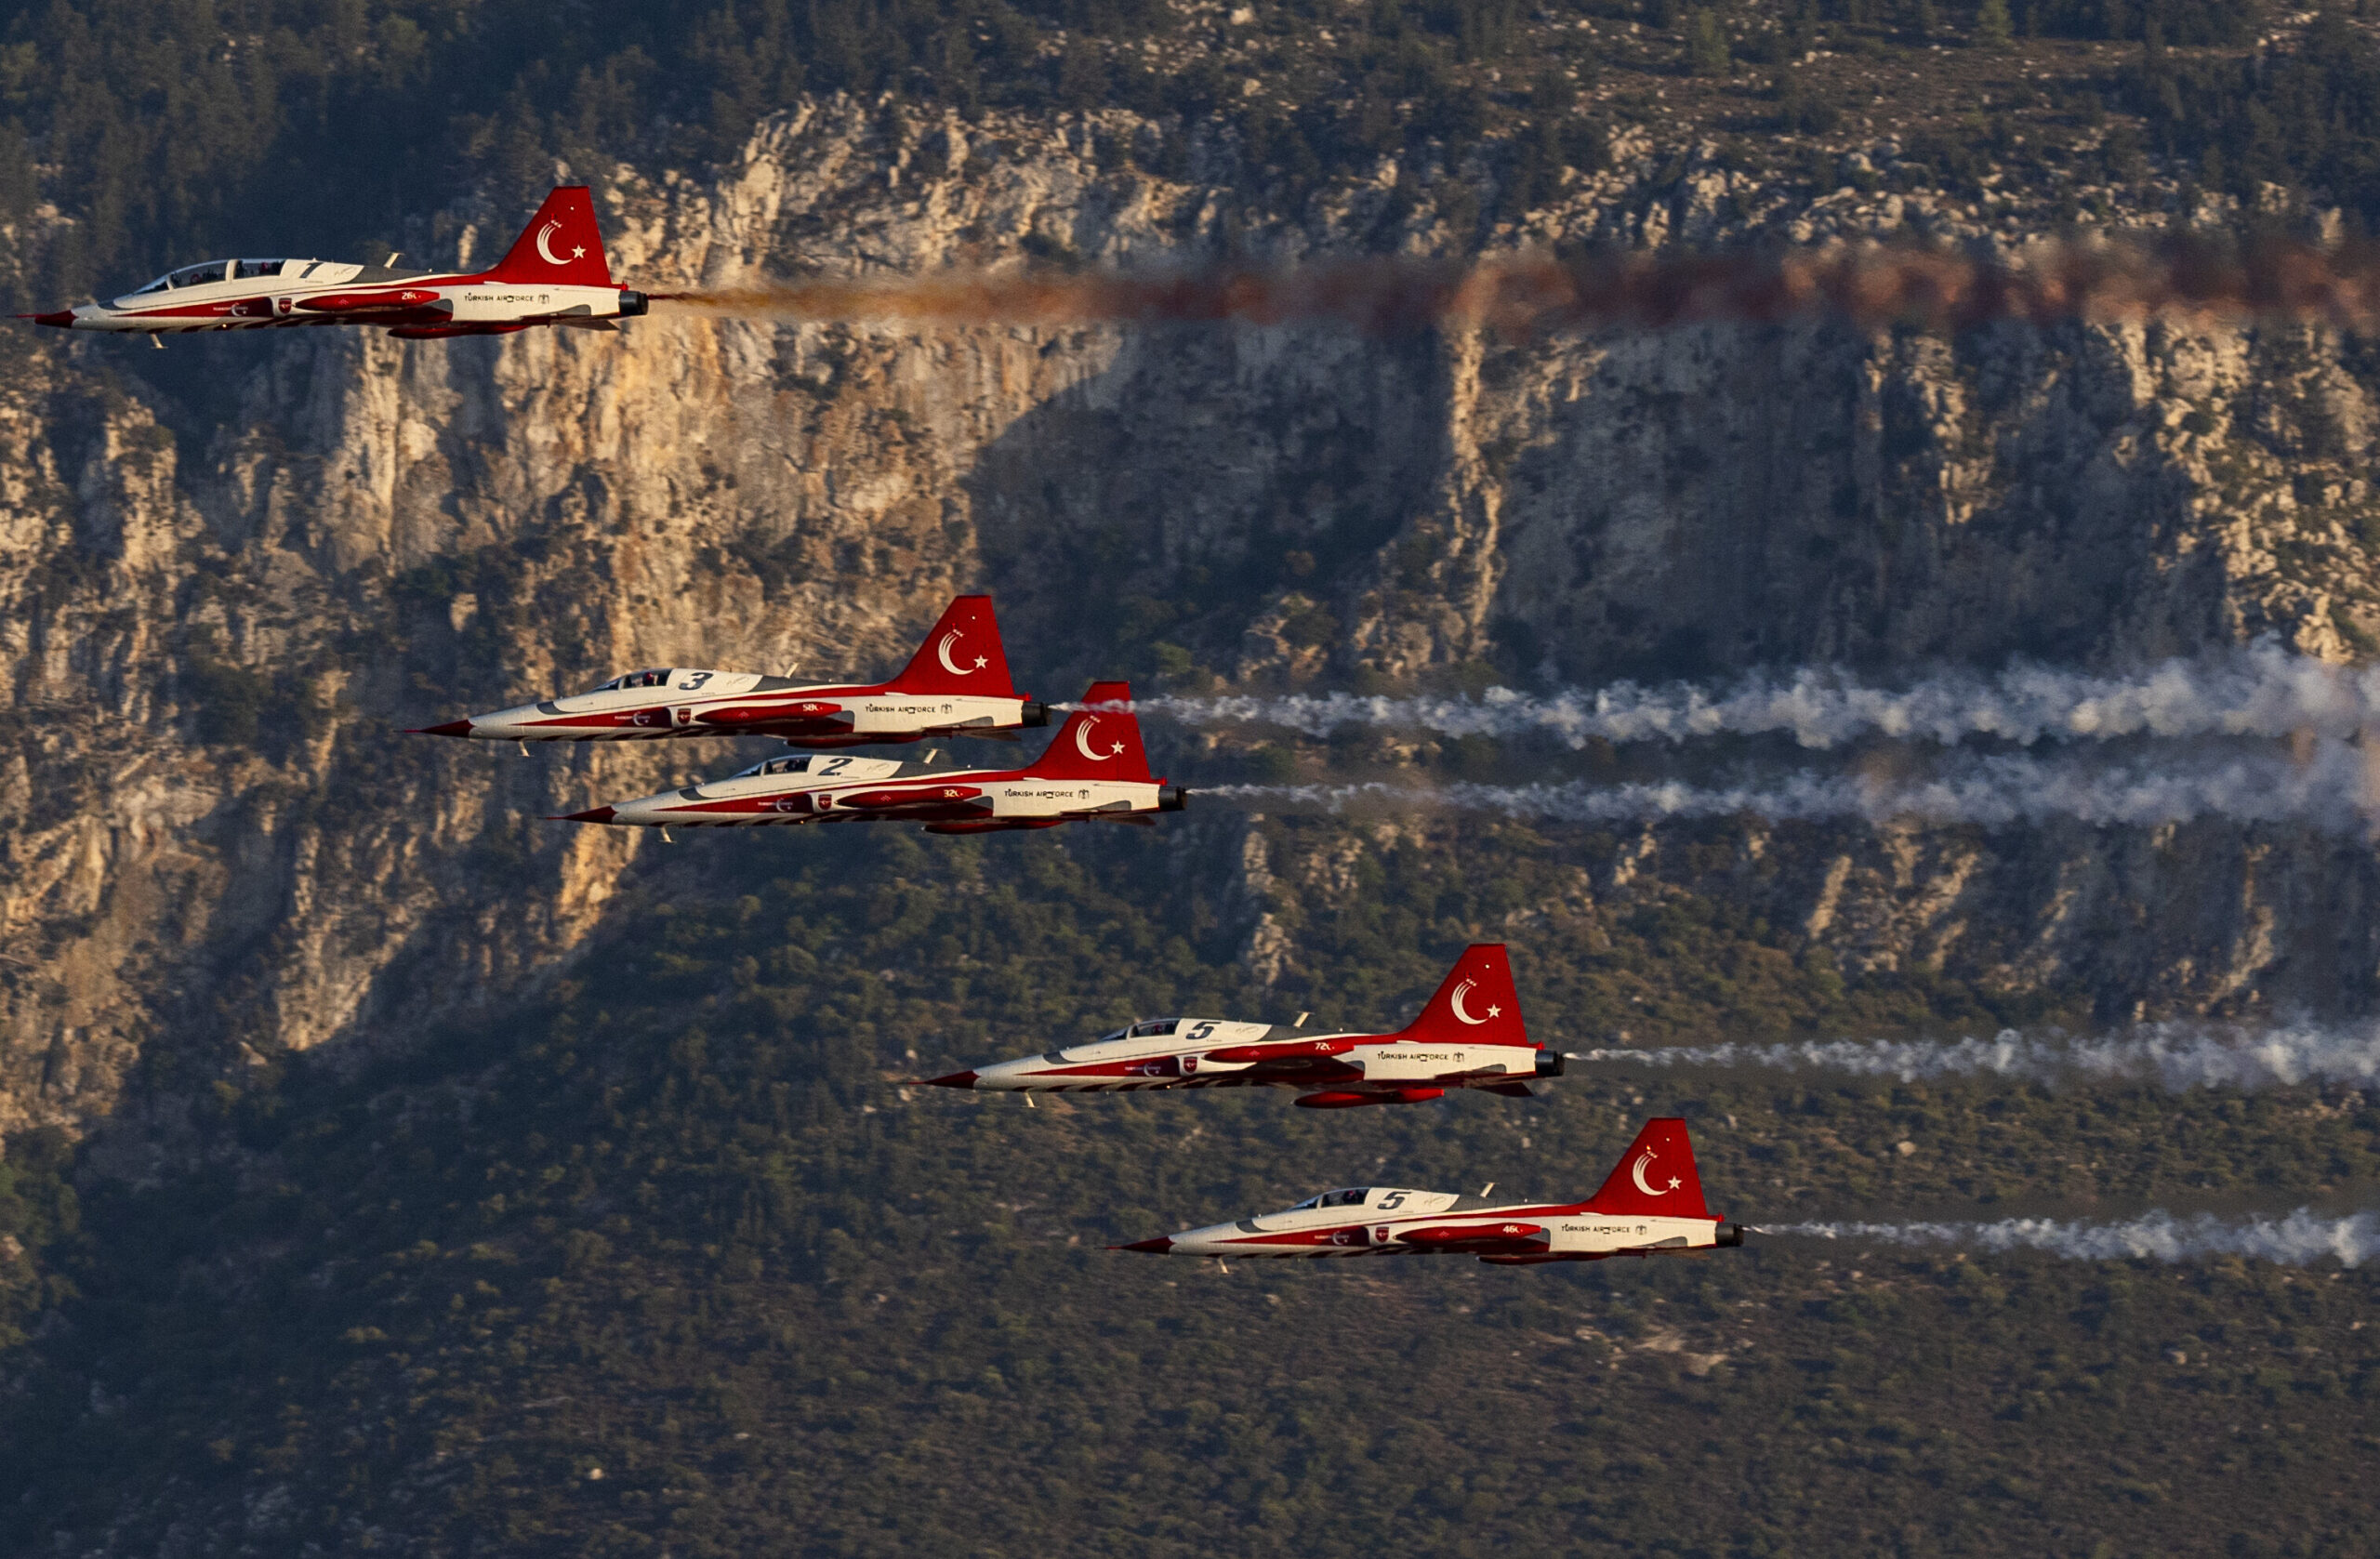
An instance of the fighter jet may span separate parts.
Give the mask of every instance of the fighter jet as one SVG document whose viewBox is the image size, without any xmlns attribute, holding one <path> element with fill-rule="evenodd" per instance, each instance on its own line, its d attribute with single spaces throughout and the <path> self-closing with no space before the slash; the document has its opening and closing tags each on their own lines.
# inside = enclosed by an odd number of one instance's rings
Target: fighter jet
<svg viewBox="0 0 2380 1559">
<path fill-rule="evenodd" d="M 1745 1228 L 1711 1214 L 1703 1198 L 1685 1120 L 1668 1116 L 1648 1121 L 1597 1194 L 1583 1202 L 1553 1204 L 1491 1197 L 1492 1184 L 1478 1196 L 1387 1187 L 1349 1188 L 1322 1193 L 1287 1210 L 1111 1248 L 1149 1253 L 1211 1257 L 1325 1257 L 1411 1254 L 1470 1254 L 1488 1263 L 1514 1265 L 1687 1253 L 1744 1244 Z"/>
<path fill-rule="evenodd" d="M 872 684 L 811 683 L 753 673 L 685 668 L 654 668 L 622 674 L 588 692 L 421 729 L 412 733 L 517 741 L 615 740 L 755 734 L 774 736 L 802 748 L 827 749 L 867 744 L 913 742 L 927 736 L 973 735 L 1014 740 L 1017 728 L 1047 726 L 1049 707 L 1014 691 L 989 597 L 962 595 L 952 601 L 902 672 L 889 681 Z"/>
<path fill-rule="evenodd" d="M 511 247 L 492 270 L 467 273 L 397 269 L 393 253 L 380 265 L 277 258 L 215 260 L 178 269 L 122 297 L 52 312 L 19 315 L 40 324 L 81 331 L 149 334 L 153 338 L 165 334 L 342 324 L 385 326 L 392 337 L 411 339 L 509 334 L 538 324 L 615 331 L 614 319 L 647 314 L 648 297 L 612 282 L 588 187 L 561 185 L 553 190 Z"/>
<path fill-rule="evenodd" d="M 851 822 L 917 822 L 932 834 L 970 834 L 1052 827 L 1067 822 L 1103 820 L 1154 826 L 1154 813 L 1183 811 L 1187 792 L 1150 773 L 1135 717 L 1120 708 L 1131 701 L 1129 683 L 1093 683 L 1050 746 L 1034 763 L 1021 769 L 940 769 L 930 757 L 914 762 L 844 756 L 779 757 L 754 765 L 729 778 L 570 814 L 557 821 L 643 826 L 741 826 Z"/>
<path fill-rule="evenodd" d="M 1313 1089 L 1294 1102 L 1309 1108 L 1340 1108 L 1438 1099 L 1449 1089 L 1468 1088 L 1513 1097 L 1531 1097 L 1526 1079 L 1562 1075 L 1565 1056 L 1527 1038 L 1504 945 L 1475 945 L 1466 949 L 1419 1017 L 1402 1030 L 1382 1034 L 1354 1032 L 1306 1033 L 1297 1027 L 1188 1017 L 1139 1022 L 1081 1045 L 919 1081 L 933 1086 L 986 1090 L 1110 1091 L 1255 1086 Z"/>
</svg>

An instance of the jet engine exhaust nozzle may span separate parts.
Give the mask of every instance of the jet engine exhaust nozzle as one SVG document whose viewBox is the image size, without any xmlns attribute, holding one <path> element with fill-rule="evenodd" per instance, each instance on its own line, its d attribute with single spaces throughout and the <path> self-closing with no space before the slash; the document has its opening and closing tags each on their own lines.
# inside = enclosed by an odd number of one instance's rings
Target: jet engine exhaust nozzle
<svg viewBox="0 0 2380 1559">
<path fill-rule="evenodd" d="M 1021 707 L 1019 726 L 1028 728 L 1041 728 L 1050 725 L 1051 709 L 1046 702 L 1036 700 L 1025 700 Z"/>
<path fill-rule="evenodd" d="M 1189 792 L 1184 786 L 1170 785 L 1159 786 L 1157 810 L 1161 812 L 1178 813 L 1186 810 Z"/>
<path fill-rule="evenodd" d="M 646 294 L 633 290 L 622 289 L 618 296 L 617 313 L 619 317 L 639 317 L 648 315 L 651 301 Z"/>
<path fill-rule="evenodd" d="M 1540 1049 L 1536 1052 L 1535 1076 L 1539 1077 L 1559 1077 L 1565 1075 L 1567 1064 L 1566 1054 L 1547 1049 Z"/>
<path fill-rule="evenodd" d="M 1739 1223 L 1722 1222 L 1714 1227 L 1713 1248 L 1741 1248 L 1745 1243 L 1745 1227 Z"/>
</svg>

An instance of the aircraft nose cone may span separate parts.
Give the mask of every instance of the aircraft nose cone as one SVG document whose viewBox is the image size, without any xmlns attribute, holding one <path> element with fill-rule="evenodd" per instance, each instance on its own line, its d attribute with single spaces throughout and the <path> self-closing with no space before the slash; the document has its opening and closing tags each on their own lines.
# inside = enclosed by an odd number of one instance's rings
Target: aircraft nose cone
<svg viewBox="0 0 2380 1559">
<path fill-rule="evenodd" d="M 471 734 L 472 723 L 469 720 L 458 720 L 425 728 L 410 728 L 405 733 L 423 733 L 452 737 L 468 737 Z"/>
<path fill-rule="evenodd" d="M 979 1076 L 974 1070 L 963 1070 L 959 1072 L 930 1079 L 917 1079 L 919 1086 L 933 1086 L 959 1089 L 972 1089 Z"/>
<path fill-rule="evenodd" d="M 607 805 L 569 814 L 551 816 L 545 820 L 577 822 L 594 824 L 610 824 L 616 815 L 616 809 Z"/>
<path fill-rule="evenodd" d="M 1114 1249 L 1157 1254 L 1169 1253 L 1175 1242 L 1169 1236 L 1159 1236 L 1110 1248 Z"/>
<path fill-rule="evenodd" d="M 75 322 L 75 313 L 70 310 L 42 313 L 21 314 L 17 317 L 28 320 L 37 324 L 70 329 Z"/>
</svg>

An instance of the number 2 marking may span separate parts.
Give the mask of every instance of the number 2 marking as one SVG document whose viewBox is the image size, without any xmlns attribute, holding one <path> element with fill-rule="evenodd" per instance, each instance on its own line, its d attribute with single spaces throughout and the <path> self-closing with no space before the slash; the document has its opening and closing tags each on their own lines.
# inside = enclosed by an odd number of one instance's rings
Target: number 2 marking
<svg viewBox="0 0 2380 1559">
<path fill-rule="evenodd" d="M 853 760 L 848 758 L 839 757 L 825 760 L 816 772 L 822 777 L 839 774 L 848 768 Z"/>
</svg>

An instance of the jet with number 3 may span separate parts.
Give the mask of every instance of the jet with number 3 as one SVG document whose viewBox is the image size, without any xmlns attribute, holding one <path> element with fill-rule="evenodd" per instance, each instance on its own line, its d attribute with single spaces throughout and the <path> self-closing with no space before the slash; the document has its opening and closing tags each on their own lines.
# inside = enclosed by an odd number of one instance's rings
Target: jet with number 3
<svg viewBox="0 0 2380 1559">
<path fill-rule="evenodd" d="M 1048 706 L 1020 695 L 1013 688 L 990 597 L 963 595 L 953 600 L 902 672 L 885 683 L 812 683 L 747 672 L 659 667 L 620 675 L 590 691 L 421 729 L 412 733 L 511 741 L 640 740 L 728 735 L 767 735 L 799 747 L 824 749 L 963 735 L 1015 740 L 1018 729 L 1048 724 Z"/>
<path fill-rule="evenodd" d="M 1491 1198 L 1492 1184 L 1478 1196 L 1388 1187 L 1348 1188 L 1320 1194 L 1286 1210 L 1111 1248 L 1141 1252 L 1223 1259 L 1430 1254 L 1471 1255 L 1487 1263 L 1514 1265 L 1692 1253 L 1743 1245 L 1746 1229 L 1712 1215 L 1705 1203 L 1685 1120 L 1668 1116 L 1648 1120 L 1596 1195 L 1581 1202 L 1552 1203 Z"/>
<path fill-rule="evenodd" d="M 981 1090 L 1090 1092 L 1266 1086 L 1306 1090 L 1296 1104 L 1316 1109 L 1437 1100 L 1449 1089 L 1473 1089 L 1513 1097 L 1531 1097 L 1527 1080 L 1562 1075 L 1564 1056 L 1528 1039 L 1504 945 L 1474 945 L 1465 950 L 1419 1018 L 1395 1033 L 1305 1032 L 1296 1027 L 1204 1018 L 1174 1018 L 1138 1022 L 1086 1043 L 924 1080 L 928 1085 Z"/>
<path fill-rule="evenodd" d="M 936 768 L 937 749 L 921 761 L 811 755 L 769 759 L 726 779 L 595 808 L 553 820 L 603 825 L 657 826 L 755 826 L 862 822 L 913 823 L 940 835 L 1049 828 L 1069 822 L 1108 821 L 1154 826 L 1154 813 L 1184 810 L 1184 790 L 1151 774 L 1126 682 L 1093 683 L 1050 746 L 1033 763 L 1014 770 Z"/>
</svg>

